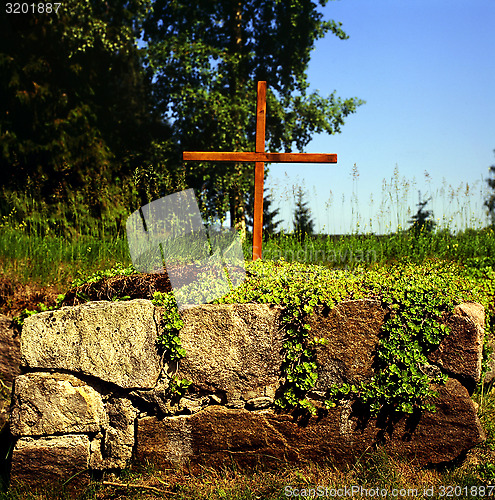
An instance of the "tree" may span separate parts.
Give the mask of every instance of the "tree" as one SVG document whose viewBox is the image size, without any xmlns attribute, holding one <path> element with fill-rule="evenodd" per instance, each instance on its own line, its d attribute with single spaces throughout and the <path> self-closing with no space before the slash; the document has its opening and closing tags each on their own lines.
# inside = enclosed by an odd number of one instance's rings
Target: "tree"
<svg viewBox="0 0 495 500">
<path fill-rule="evenodd" d="M 0 186 L 5 190 L 22 191 L 48 205 L 78 197 L 84 201 L 94 216 L 100 216 L 104 210 L 116 206 L 115 189 L 122 189 L 136 167 L 144 160 L 151 149 L 153 135 L 166 131 L 153 116 L 149 97 L 151 78 L 145 73 L 136 40 L 141 30 L 141 22 L 149 7 L 149 0 L 132 0 L 112 2 L 68 0 L 60 5 L 57 13 L 10 15 L 0 17 L 0 92 L 2 96 L 0 107 Z"/>
<path fill-rule="evenodd" d="M 296 207 L 294 213 L 294 231 L 296 235 L 300 240 L 304 240 L 305 236 L 314 234 L 314 223 L 311 217 L 311 211 L 307 206 L 307 202 L 304 201 L 304 192 L 299 185 L 296 195 Z"/>
<path fill-rule="evenodd" d="M 486 200 L 484 204 L 488 209 L 492 221 L 492 225 L 495 225 L 495 192 L 489 196 L 488 200 Z M 487 178 L 486 181 L 491 189 L 495 191 L 495 178 Z M 495 165 L 489 166 L 489 171 L 491 175 L 495 175 Z M 495 154 L 495 149 L 494 152 Z"/>
<path fill-rule="evenodd" d="M 417 212 L 407 223 L 412 224 L 409 230 L 416 236 L 422 233 L 431 233 L 436 225 L 436 223 L 433 218 L 433 211 L 428 210 L 424 210 L 424 208 L 431 199 L 421 201 L 421 194 L 419 191 L 418 195 L 419 199 L 419 203 L 416 205 L 419 207 Z"/>
<path fill-rule="evenodd" d="M 267 188 L 264 189 L 263 208 L 263 226 L 262 231 L 263 239 L 276 233 L 278 225 L 282 222 L 275 220 L 279 213 L 279 209 L 272 210 L 270 207 L 272 203 L 271 197 L 269 196 Z M 247 198 L 245 210 L 246 216 L 246 226 L 253 230 L 254 202 L 254 192 L 250 192 Z"/>
<path fill-rule="evenodd" d="M 176 163 L 180 164 L 180 152 L 186 150 L 208 150 L 229 151 L 254 150 L 256 94 L 256 81 L 265 80 L 270 84 L 267 99 L 267 137 L 269 150 L 303 150 L 315 133 L 339 133 L 345 118 L 363 102 L 355 98 L 342 100 L 333 94 L 325 98 L 315 92 L 309 93 L 306 71 L 315 42 L 329 32 L 343 39 L 347 38 L 339 22 L 325 21 L 312 0 L 197 0 L 190 2 L 183 0 L 155 0 L 151 14 L 145 22 L 144 40 L 148 43 L 148 65 L 154 72 L 154 97 L 163 117 L 172 124 L 176 147 Z M 205 208 L 210 214 L 222 217 L 230 209 L 232 225 L 241 229 L 245 223 L 245 194 L 253 189 L 254 179 L 251 164 L 228 164 L 192 163 L 187 165 L 186 184 L 204 194 Z M 319 0 L 319 5 L 324 6 L 328 0 Z"/>
</svg>

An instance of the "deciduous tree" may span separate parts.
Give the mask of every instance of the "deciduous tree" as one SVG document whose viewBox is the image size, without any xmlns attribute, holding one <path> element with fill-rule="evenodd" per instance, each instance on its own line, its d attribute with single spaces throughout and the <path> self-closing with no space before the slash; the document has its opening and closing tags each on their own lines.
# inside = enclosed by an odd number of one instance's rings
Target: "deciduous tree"
<svg viewBox="0 0 495 500">
<path fill-rule="evenodd" d="M 78 193 L 96 217 L 106 208 L 116 205 L 114 188 L 121 188 L 150 148 L 153 126 L 163 130 L 157 121 L 153 122 L 149 83 L 144 71 L 140 52 L 136 43 L 141 27 L 141 22 L 150 5 L 149 0 L 130 0 L 114 2 L 68 0 L 59 5 L 58 12 L 0 16 L 0 129 L 0 183 L 4 190 L 28 191 L 32 196 L 46 204 L 67 200 Z"/>
<path fill-rule="evenodd" d="M 254 150 L 256 95 L 256 81 L 267 80 L 269 88 L 267 99 L 267 132 L 268 150 L 279 151 L 303 150 L 315 133 L 338 133 L 346 117 L 363 102 L 356 98 L 342 100 L 333 93 L 326 98 L 308 90 L 307 69 L 314 43 L 328 32 L 342 39 L 347 38 L 339 22 L 324 20 L 317 4 L 311 0 L 155 0 L 153 11 L 146 21 L 144 38 L 148 45 L 148 61 L 155 74 L 154 97 L 164 117 L 172 123 L 177 151 L 176 162 L 180 163 L 180 152 L 184 150 L 206 150 L 229 151 Z M 232 225 L 241 228 L 244 224 L 245 194 L 253 189 L 253 167 L 248 164 L 187 164 L 186 176 L 188 185 L 205 194 L 207 212 L 223 215 L 230 208 Z M 323 7 L 328 0 L 319 0 L 318 4 Z"/>
</svg>

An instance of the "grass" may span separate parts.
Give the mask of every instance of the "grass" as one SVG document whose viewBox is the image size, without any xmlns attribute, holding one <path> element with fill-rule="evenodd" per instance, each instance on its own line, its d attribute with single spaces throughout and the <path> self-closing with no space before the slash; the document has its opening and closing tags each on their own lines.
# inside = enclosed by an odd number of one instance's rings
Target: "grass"
<svg viewBox="0 0 495 500">
<path fill-rule="evenodd" d="M 320 491 L 320 498 L 338 497 L 337 490 L 353 492 L 352 498 L 371 498 L 370 490 L 388 491 L 388 498 L 427 498 L 423 493 L 428 487 L 434 494 L 428 497 L 438 499 L 448 497 L 446 487 L 458 487 L 462 493 L 467 491 L 467 495 L 449 495 L 459 498 L 478 498 L 481 485 L 487 488 L 484 496 L 488 496 L 488 488 L 491 484 L 495 495 L 495 483 L 487 465 L 477 464 L 475 456 L 470 456 L 462 465 L 441 470 L 416 468 L 405 462 L 387 455 L 381 449 L 371 453 L 353 466 L 338 468 L 331 464 L 306 463 L 295 466 L 283 465 L 276 470 L 265 470 L 257 469 L 241 470 L 232 465 L 217 469 L 202 467 L 192 470 L 186 467 L 159 472 L 150 466 L 123 471 L 119 477 L 112 474 L 104 477 L 102 481 L 92 483 L 78 494 L 53 491 L 35 492 L 21 487 L 0 495 L 0 500 L 75 500 L 103 500 L 131 498 L 138 500 L 147 500 L 161 498 L 212 500 L 226 499 L 233 500 L 282 500 L 288 498 L 304 497 L 303 489 L 307 492 L 307 497 Z M 470 494 L 476 490 L 476 495 Z"/>
<path fill-rule="evenodd" d="M 263 258 L 267 260 L 278 260 L 283 257 L 286 261 L 295 261 L 309 263 L 316 263 L 333 267 L 352 266 L 358 264 L 376 264 L 381 265 L 396 261 L 405 260 L 409 262 L 420 263 L 429 258 L 452 261 L 465 261 L 469 259 L 481 260 L 495 255 L 495 234 L 492 228 L 486 228 L 475 230 L 467 230 L 453 235 L 447 230 L 421 234 L 417 237 L 408 231 L 403 231 L 387 235 L 357 234 L 335 236 L 323 235 L 308 237 L 301 242 L 292 234 L 284 234 L 276 235 L 266 241 L 263 248 Z"/>
<path fill-rule="evenodd" d="M 320 264 L 330 267 L 347 268 L 357 265 L 382 265 L 397 261 L 420 263 L 429 258 L 467 263 L 476 267 L 491 265 L 495 257 L 495 233 L 492 228 L 468 230 L 455 234 L 445 231 L 423 234 L 415 238 L 409 231 L 380 236 L 372 235 L 343 235 L 339 236 L 319 235 L 308 237 L 301 242 L 294 234 L 281 234 L 273 236 L 263 242 L 263 259 L 292 261 Z M 41 285 L 54 285 L 66 286 L 79 275 L 88 275 L 99 270 L 108 269 L 120 262 L 126 266 L 131 263 L 125 234 L 117 232 L 113 234 L 85 235 L 50 235 L 32 234 L 24 228 L 0 227 L 0 272 L 5 276 L 14 277 L 24 283 L 36 282 Z M 251 242 L 249 237 L 243 247 L 245 256 L 248 261 L 251 255 Z"/>
<path fill-rule="evenodd" d="M 425 171 L 424 181 L 433 205 L 438 225 L 433 233 L 422 234 L 417 238 L 410 232 L 402 230 L 416 210 L 416 189 L 421 186 L 414 180 L 402 179 L 397 166 L 390 180 L 383 179 L 381 195 L 375 200 L 370 196 L 367 215 L 359 213 L 358 187 L 359 175 L 356 165 L 353 170 L 353 190 L 351 198 L 339 207 L 334 206 L 332 192 L 326 203 L 319 203 L 336 223 L 344 213 L 352 213 L 351 227 L 340 228 L 341 232 L 350 233 L 341 236 L 319 234 L 300 242 L 293 234 L 283 233 L 266 239 L 263 244 L 263 259 L 268 260 L 279 260 L 319 263 L 330 267 L 352 267 L 357 264 L 380 265 L 399 260 L 406 260 L 419 263 L 428 258 L 465 262 L 474 258 L 477 266 L 489 265 L 495 250 L 495 234 L 488 227 L 483 202 L 490 194 L 484 181 L 470 186 L 463 183 L 457 188 L 448 185 L 444 178 L 440 189 L 433 189 L 431 176 Z M 100 217 L 89 214 L 83 200 L 76 196 L 67 204 L 52 202 L 50 206 L 44 202 L 30 198 L 27 194 L 4 192 L 0 194 L 0 272 L 24 283 L 53 284 L 65 287 L 76 277 L 112 267 L 117 263 L 131 264 L 126 238 L 125 222 L 130 210 L 123 207 L 123 193 L 115 194 L 115 206 L 107 207 Z M 246 259 L 251 259 L 251 244 L 249 236 L 243 247 Z M 293 200 L 293 194 L 285 192 L 279 202 Z M 363 224 L 369 215 L 369 224 Z"/>
</svg>

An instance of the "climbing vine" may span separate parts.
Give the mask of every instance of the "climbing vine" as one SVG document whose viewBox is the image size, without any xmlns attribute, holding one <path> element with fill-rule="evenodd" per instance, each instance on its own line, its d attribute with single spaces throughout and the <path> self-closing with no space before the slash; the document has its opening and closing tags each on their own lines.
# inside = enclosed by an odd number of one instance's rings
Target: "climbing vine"
<svg viewBox="0 0 495 500">
<path fill-rule="evenodd" d="M 272 303 L 284 305 L 283 321 L 285 329 L 283 373 L 285 380 L 282 394 L 275 403 L 282 409 L 301 408 L 315 415 L 316 407 L 307 396 L 317 382 L 317 367 L 314 346 L 325 343 L 326 339 L 316 338 L 312 335 L 307 319 L 318 305 L 332 307 L 341 300 L 371 297 L 380 300 L 389 313 L 384 324 L 376 355 L 376 366 L 371 380 L 355 385 L 346 383 L 332 386 L 328 391 L 325 402 L 327 408 L 335 406 L 344 400 L 357 399 L 367 406 L 371 415 L 375 415 L 382 409 L 403 413 L 411 413 L 417 410 L 435 411 L 430 399 L 436 395 L 431 385 L 445 383 L 446 376 L 429 364 L 427 356 L 449 332 L 444 323 L 445 316 L 453 311 L 454 304 L 479 298 L 479 285 L 448 263 L 428 262 L 421 265 L 403 264 L 375 269 L 355 268 L 352 273 L 295 263 L 258 261 L 248 266 L 249 279 L 233 293 L 216 301 L 225 303 L 246 302 Z"/>
<path fill-rule="evenodd" d="M 379 342 L 376 357 L 375 373 L 370 381 L 362 382 L 358 385 L 343 384 L 340 388 L 334 385 L 330 390 L 326 404 L 327 408 L 335 406 L 336 402 L 350 397 L 359 399 L 368 406 L 371 415 L 375 415 L 383 408 L 404 413 L 412 413 L 416 410 L 434 411 L 435 407 L 429 400 L 437 393 L 431 389 L 431 384 L 443 384 L 448 377 L 429 364 L 427 354 L 437 347 L 449 330 L 443 323 L 445 313 L 453 311 L 452 298 L 444 297 L 434 288 L 422 289 L 414 280 L 404 284 L 403 288 L 398 287 L 397 283 L 382 292 L 382 303 L 390 312 L 382 328 L 382 337 Z"/>
<path fill-rule="evenodd" d="M 180 316 L 175 299 L 172 292 L 164 293 L 154 292 L 152 303 L 156 306 L 162 307 L 162 332 L 157 339 L 157 344 L 164 350 L 164 354 L 172 361 L 186 357 L 186 351 L 181 345 L 179 333 L 184 324 Z"/>
<path fill-rule="evenodd" d="M 264 262 L 258 261 L 248 266 L 249 279 L 231 294 L 216 301 L 218 303 L 235 303 L 250 302 L 279 304 L 283 306 L 282 322 L 285 328 L 285 337 L 283 345 L 284 359 L 282 369 L 285 381 L 281 396 L 274 403 L 281 409 L 301 408 L 315 415 L 316 406 L 305 396 L 315 386 L 317 379 L 317 366 L 314 345 L 326 343 L 325 339 L 313 337 L 307 319 L 317 305 L 321 304 L 324 297 L 328 303 L 333 303 L 349 295 L 358 295 L 357 281 L 353 278 L 339 283 L 335 278 L 345 278 L 347 273 L 343 271 L 330 271 L 319 266 L 310 266 L 296 263 L 290 264 L 282 260 L 277 262 Z"/>
</svg>

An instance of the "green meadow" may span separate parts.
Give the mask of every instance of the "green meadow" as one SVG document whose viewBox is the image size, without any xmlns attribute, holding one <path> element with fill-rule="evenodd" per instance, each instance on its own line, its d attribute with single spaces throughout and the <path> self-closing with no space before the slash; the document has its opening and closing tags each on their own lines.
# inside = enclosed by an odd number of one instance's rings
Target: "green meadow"
<svg viewBox="0 0 495 500">
<path fill-rule="evenodd" d="M 318 264 L 333 268 L 351 268 L 357 266 L 383 265 L 399 261 L 420 263 L 427 259 L 437 259 L 458 262 L 475 267 L 491 265 L 495 248 L 495 237 L 483 204 L 483 197 L 488 194 L 482 189 L 478 193 L 463 184 L 457 188 L 443 186 L 433 194 L 438 206 L 445 210 L 444 214 L 435 219 L 436 225 L 432 231 L 424 231 L 417 234 L 407 230 L 408 222 L 415 211 L 414 203 L 411 199 L 411 187 L 415 183 L 400 178 L 397 169 L 389 184 L 384 180 L 381 200 L 367 225 L 363 223 L 365 216 L 358 211 L 359 204 L 356 191 L 347 206 L 335 207 L 330 198 L 325 204 L 328 216 L 337 218 L 340 213 L 347 211 L 352 214 L 348 227 L 339 227 L 342 234 L 314 234 L 301 240 L 293 231 L 282 231 L 272 235 L 265 235 L 263 242 L 263 259 Z M 8 197 L 9 205 L 3 208 L 4 215 L 0 217 L 0 270 L 3 275 L 22 282 L 67 287 L 75 278 L 113 267 L 117 262 L 127 266 L 131 263 L 126 239 L 125 220 L 129 214 L 121 208 L 109 211 L 100 218 L 91 217 L 82 201 L 75 202 L 69 207 L 63 204 L 51 206 L 49 212 L 46 206 L 17 193 Z M 252 252 L 252 240 L 249 232 L 243 244 L 245 259 L 250 261 Z M 378 228 L 376 233 L 371 231 L 372 226 Z"/>
</svg>

